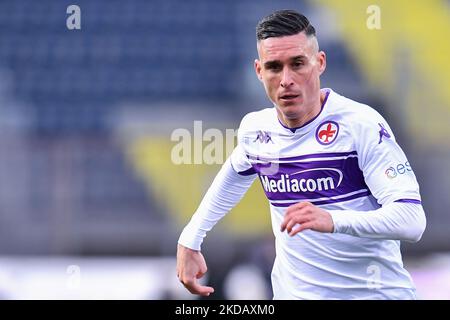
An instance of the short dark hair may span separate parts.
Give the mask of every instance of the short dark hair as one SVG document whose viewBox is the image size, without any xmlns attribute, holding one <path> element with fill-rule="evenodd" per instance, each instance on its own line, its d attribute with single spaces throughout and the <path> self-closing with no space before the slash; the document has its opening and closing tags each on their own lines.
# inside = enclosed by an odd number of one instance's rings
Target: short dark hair
<svg viewBox="0 0 450 320">
<path fill-rule="evenodd" d="M 297 34 L 303 31 L 305 32 L 307 36 L 315 36 L 315 28 L 310 23 L 308 19 L 303 15 L 293 10 L 278 10 L 260 20 L 256 28 L 256 35 L 258 41 L 273 37 L 279 37 L 293 35 Z"/>
</svg>

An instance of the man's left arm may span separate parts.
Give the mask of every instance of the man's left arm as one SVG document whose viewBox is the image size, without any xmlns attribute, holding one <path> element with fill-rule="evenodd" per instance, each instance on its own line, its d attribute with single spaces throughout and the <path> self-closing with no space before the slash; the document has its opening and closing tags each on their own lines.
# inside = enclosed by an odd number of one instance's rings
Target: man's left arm
<svg viewBox="0 0 450 320">
<path fill-rule="evenodd" d="M 424 210 L 420 204 L 412 203 L 403 203 L 395 202 L 384 206 L 376 210 L 370 211 L 338 210 L 325 210 L 314 205 L 308 202 L 301 202 L 289 207 L 285 215 L 284 221 L 281 226 L 281 231 L 286 231 L 292 236 L 304 230 L 309 229 L 321 232 L 327 232 L 344 233 L 360 237 L 384 239 L 401 240 L 411 242 L 415 242 L 419 241 L 426 226 L 426 222 Z"/>
<path fill-rule="evenodd" d="M 308 228 L 320 232 L 331 232 L 348 234 L 360 237 L 399 240 L 414 242 L 419 241 L 425 229 L 426 223 L 426 218 L 421 202 L 418 183 L 410 165 L 403 151 L 397 143 L 391 129 L 383 118 L 374 110 L 370 109 L 367 113 L 367 117 L 354 129 L 355 143 L 360 168 L 363 172 L 365 181 L 374 197 L 381 206 L 379 209 L 367 211 L 347 210 L 325 210 L 310 203 L 298 203 L 288 208 L 280 231 L 286 230 L 291 236 Z"/>
</svg>

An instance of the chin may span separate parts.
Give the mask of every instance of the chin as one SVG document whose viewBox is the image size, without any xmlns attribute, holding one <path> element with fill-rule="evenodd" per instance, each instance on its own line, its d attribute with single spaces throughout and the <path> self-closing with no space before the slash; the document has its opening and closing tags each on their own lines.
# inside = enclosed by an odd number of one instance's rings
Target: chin
<svg viewBox="0 0 450 320">
<path fill-rule="evenodd" d="M 299 107 L 291 106 L 289 107 L 283 107 L 279 108 L 279 110 L 283 115 L 284 118 L 287 119 L 291 120 L 298 119 L 300 112 L 301 109 Z"/>
<path fill-rule="evenodd" d="M 280 108 L 286 115 L 290 113 L 296 113 L 301 110 L 303 109 L 303 107 L 300 103 L 296 102 L 287 102 L 289 103 L 284 102 L 277 105 L 280 107 Z"/>
</svg>

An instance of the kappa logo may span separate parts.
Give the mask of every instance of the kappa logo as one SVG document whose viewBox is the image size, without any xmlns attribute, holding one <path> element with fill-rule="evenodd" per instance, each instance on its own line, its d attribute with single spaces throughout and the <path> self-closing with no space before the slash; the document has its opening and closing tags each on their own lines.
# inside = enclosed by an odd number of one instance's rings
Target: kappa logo
<svg viewBox="0 0 450 320">
<path fill-rule="evenodd" d="M 261 130 L 257 132 L 257 135 L 254 141 L 253 139 L 253 142 L 259 141 L 261 143 L 266 143 L 266 144 L 270 142 L 274 143 L 271 137 L 271 136 L 270 132 L 262 131 Z"/>
<path fill-rule="evenodd" d="M 383 136 L 387 138 L 391 138 L 391 136 L 382 123 L 378 123 L 378 124 L 380 127 L 379 136 L 379 140 L 378 144 L 380 144 L 382 141 Z"/>
<path fill-rule="evenodd" d="M 328 145 L 334 142 L 336 139 L 338 135 L 339 131 L 339 124 L 333 121 L 325 121 L 317 127 L 316 134 L 316 139 L 320 144 L 324 145 Z"/>
</svg>

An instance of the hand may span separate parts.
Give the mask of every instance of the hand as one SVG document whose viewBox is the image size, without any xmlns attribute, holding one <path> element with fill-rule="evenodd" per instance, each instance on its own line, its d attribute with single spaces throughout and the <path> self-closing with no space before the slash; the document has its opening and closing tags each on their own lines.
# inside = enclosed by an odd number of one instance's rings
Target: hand
<svg viewBox="0 0 450 320">
<path fill-rule="evenodd" d="M 177 275 L 180 281 L 192 294 L 196 294 L 204 296 L 208 296 L 215 291 L 212 287 L 205 286 L 201 286 L 196 280 L 199 279 L 207 272 L 207 268 L 205 260 L 203 256 L 200 251 L 196 251 L 178 244 L 177 251 Z"/>
<path fill-rule="evenodd" d="M 331 215 L 326 211 L 308 202 L 300 202 L 288 207 L 286 211 L 283 223 L 281 225 L 281 233 L 285 230 L 292 236 L 304 230 L 309 229 L 316 231 L 323 232 L 332 233 L 334 229 L 334 224 Z M 297 224 L 301 225 L 294 228 Z"/>
</svg>

